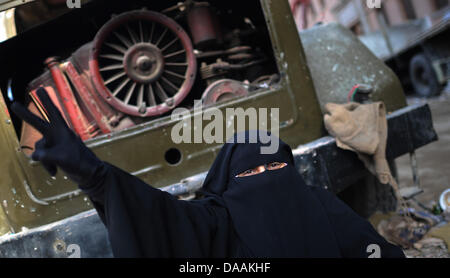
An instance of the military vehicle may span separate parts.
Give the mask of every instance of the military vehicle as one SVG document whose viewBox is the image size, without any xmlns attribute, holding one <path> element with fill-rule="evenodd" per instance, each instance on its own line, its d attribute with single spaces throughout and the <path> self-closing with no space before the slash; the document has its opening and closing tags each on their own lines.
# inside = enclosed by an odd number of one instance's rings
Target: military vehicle
<svg viewBox="0 0 450 278">
<path fill-rule="evenodd" d="M 389 186 L 380 184 L 367 171 L 354 153 L 338 149 L 335 140 L 327 134 L 323 122 L 323 107 L 326 102 L 345 103 L 352 88 L 356 85 L 366 88 L 357 92 L 352 100 L 383 101 L 388 109 L 389 134 L 387 156 L 394 169 L 395 159 L 437 139 L 428 105 L 408 106 L 399 80 L 385 64 L 377 58 L 349 31 L 337 24 L 319 26 L 303 32 L 299 36 L 287 1 L 253 0 L 203 1 L 124 1 L 91 1 L 31 27 L 0 44 L 0 156 L 0 203 L 0 257 L 112 257 L 105 229 L 87 197 L 61 172 L 52 178 L 40 164 L 31 160 L 30 155 L 40 135 L 9 112 L 12 101 L 20 101 L 45 118 L 45 110 L 34 95 L 36 88 L 44 86 L 72 128 L 99 157 L 135 175 L 151 185 L 183 198 L 193 198 L 222 144 L 173 143 L 171 129 L 186 118 L 172 117 L 175 108 L 188 108 L 188 119 L 195 117 L 195 100 L 200 100 L 203 106 L 224 110 L 228 108 L 279 108 L 279 136 L 292 147 L 297 167 L 308 185 L 324 187 L 337 194 L 358 212 L 366 217 L 376 210 L 395 209 L 395 199 Z M 18 10 L 23 1 L 2 1 L 9 9 L 13 3 Z"/>
<path fill-rule="evenodd" d="M 430 97 L 439 95 L 450 79 L 450 54 L 449 50 L 450 16 L 450 6 L 428 16 L 398 25 L 387 28 L 382 28 L 382 31 L 373 32 L 360 37 L 361 41 L 379 58 L 386 62 L 401 79 L 405 90 L 413 92 L 422 97 Z"/>
</svg>

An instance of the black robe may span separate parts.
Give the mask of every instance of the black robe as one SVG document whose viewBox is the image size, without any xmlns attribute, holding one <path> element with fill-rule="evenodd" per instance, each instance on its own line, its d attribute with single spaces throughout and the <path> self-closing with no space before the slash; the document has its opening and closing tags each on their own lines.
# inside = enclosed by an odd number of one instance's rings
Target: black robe
<svg viewBox="0 0 450 278">
<path fill-rule="evenodd" d="M 80 187 L 90 198 L 108 230 L 109 237 L 115 257 L 181 257 L 186 258 L 223 257 L 360 257 L 367 258 L 370 254 L 367 249 L 368 245 L 376 244 L 380 247 L 381 257 L 404 257 L 401 249 L 385 241 L 372 227 L 369 222 L 357 215 L 334 195 L 319 187 L 310 188 L 305 184 L 295 168 L 291 150 L 288 145 L 280 140 L 278 153 L 270 155 L 263 155 L 259 153 L 262 143 L 250 144 L 226 143 L 222 149 L 210 170 L 201 191 L 204 198 L 192 201 L 182 201 L 167 193 L 152 187 L 135 177 L 107 163 L 100 167 L 91 183 Z M 267 171 L 258 175 L 242 178 L 235 178 L 237 173 L 271 162 L 286 162 L 289 166 L 275 171 Z"/>
<path fill-rule="evenodd" d="M 105 162 L 100 174 L 101 178 L 95 185 L 88 188 L 81 188 L 89 196 L 101 219 L 107 228 L 112 250 L 115 257 L 151 257 L 200 258 L 249 257 L 250 255 L 240 242 L 235 233 L 226 208 L 212 205 L 206 200 L 194 201 L 188 201 L 180 200 L 168 193 L 152 187 L 136 177 Z"/>
</svg>

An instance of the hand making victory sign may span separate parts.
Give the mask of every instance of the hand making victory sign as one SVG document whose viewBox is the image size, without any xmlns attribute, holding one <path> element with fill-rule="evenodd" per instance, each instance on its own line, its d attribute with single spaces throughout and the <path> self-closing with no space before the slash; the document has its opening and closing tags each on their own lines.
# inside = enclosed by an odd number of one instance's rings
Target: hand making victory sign
<svg viewBox="0 0 450 278">
<path fill-rule="evenodd" d="M 40 101 L 48 114 L 49 122 L 42 119 L 33 114 L 21 104 L 17 102 L 13 103 L 11 107 L 12 111 L 19 117 L 37 129 L 44 137 L 35 144 L 35 150 L 31 157 L 35 161 L 40 161 L 47 171 L 53 176 L 57 174 L 57 167 L 61 168 L 73 181 L 80 185 L 88 183 L 102 163 L 96 156 L 68 126 L 57 108 L 53 103 L 48 94 L 44 88 L 40 88 L 36 91 Z"/>
</svg>

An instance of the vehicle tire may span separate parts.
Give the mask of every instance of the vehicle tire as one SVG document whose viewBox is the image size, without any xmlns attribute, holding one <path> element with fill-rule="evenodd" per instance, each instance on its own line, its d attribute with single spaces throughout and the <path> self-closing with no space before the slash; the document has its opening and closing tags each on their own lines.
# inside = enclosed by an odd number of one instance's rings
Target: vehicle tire
<svg viewBox="0 0 450 278">
<path fill-rule="evenodd" d="M 397 200 L 393 188 L 388 184 L 381 184 L 375 176 L 371 174 L 369 174 L 357 183 L 352 185 L 339 194 L 338 197 L 346 203 L 359 215 L 364 218 L 368 218 L 378 211 L 384 213 L 395 211 L 397 206 Z M 389 163 L 393 177 L 397 180 L 397 169 L 394 161 L 390 161 Z"/>
<path fill-rule="evenodd" d="M 438 81 L 436 74 L 433 68 L 431 63 L 424 53 L 419 53 L 412 58 L 410 62 L 409 71 L 411 82 L 416 93 L 418 95 L 422 97 L 430 97 L 435 96 L 439 94 L 441 90 L 441 86 Z"/>
</svg>

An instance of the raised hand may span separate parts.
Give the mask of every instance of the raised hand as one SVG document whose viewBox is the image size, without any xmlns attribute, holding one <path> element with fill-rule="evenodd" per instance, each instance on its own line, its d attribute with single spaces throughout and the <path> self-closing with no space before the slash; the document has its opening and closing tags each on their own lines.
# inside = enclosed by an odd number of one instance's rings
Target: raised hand
<svg viewBox="0 0 450 278">
<path fill-rule="evenodd" d="M 37 94 L 48 114 L 49 122 L 43 120 L 32 113 L 22 105 L 16 102 L 12 104 L 11 109 L 15 114 L 38 130 L 44 137 L 36 143 L 34 152 L 31 158 L 36 161 L 40 161 L 45 168 L 52 176 L 56 175 L 58 167 L 62 169 L 71 179 L 80 185 L 88 184 L 91 180 L 96 172 L 104 163 L 88 148 L 87 148 L 80 138 L 68 127 L 64 119 L 49 97 L 45 89 L 39 87 Z"/>
</svg>

